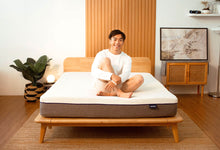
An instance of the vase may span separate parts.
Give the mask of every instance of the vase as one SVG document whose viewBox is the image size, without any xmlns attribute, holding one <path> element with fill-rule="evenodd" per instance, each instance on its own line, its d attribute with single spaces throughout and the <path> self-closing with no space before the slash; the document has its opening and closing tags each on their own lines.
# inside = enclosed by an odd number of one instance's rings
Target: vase
<svg viewBox="0 0 220 150">
<path fill-rule="evenodd" d="M 210 14 L 210 10 L 202 10 L 201 13 L 204 14 Z"/>
<path fill-rule="evenodd" d="M 25 85 L 24 96 L 25 100 L 28 102 L 34 102 L 40 99 L 40 97 L 44 92 L 45 90 L 43 84 L 39 83 L 36 84 L 36 86 L 34 86 L 30 83 L 29 83 Z"/>
</svg>

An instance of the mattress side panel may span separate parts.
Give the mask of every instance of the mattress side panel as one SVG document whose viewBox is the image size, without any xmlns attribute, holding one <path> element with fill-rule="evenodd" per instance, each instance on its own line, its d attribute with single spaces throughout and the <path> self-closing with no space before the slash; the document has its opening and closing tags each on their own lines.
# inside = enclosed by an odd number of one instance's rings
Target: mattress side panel
<svg viewBox="0 0 220 150">
<path fill-rule="evenodd" d="M 74 117 L 91 118 L 95 117 L 96 118 L 132 118 L 153 117 L 166 117 L 175 116 L 177 112 L 177 103 L 167 104 L 158 104 L 153 106 L 155 107 L 151 108 L 149 108 L 153 105 L 143 104 L 145 105 L 113 105 L 91 104 L 69 104 L 61 103 L 63 104 L 57 103 L 40 103 L 40 114 L 45 117 Z"/>
</svg>

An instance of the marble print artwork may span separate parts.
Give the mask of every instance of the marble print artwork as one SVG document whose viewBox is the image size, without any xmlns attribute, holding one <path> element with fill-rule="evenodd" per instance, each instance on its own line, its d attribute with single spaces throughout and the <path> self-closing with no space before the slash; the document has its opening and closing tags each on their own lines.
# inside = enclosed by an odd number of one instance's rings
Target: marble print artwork
<svg viewBox="0 0 220 150">
<path fill-rule="evenodd" d="M 190 59 L 188 60 L 197 59 L 207 59 L 207 30 L 203 28 L 199 29 L 198 28 L 190 29 L 184 29 L 186 28 L 181 29 L 171 28 L 161 29 L 161 56 L 162 60 L 167 60 L 165 59 L 173 60 Z"/>
</svg>

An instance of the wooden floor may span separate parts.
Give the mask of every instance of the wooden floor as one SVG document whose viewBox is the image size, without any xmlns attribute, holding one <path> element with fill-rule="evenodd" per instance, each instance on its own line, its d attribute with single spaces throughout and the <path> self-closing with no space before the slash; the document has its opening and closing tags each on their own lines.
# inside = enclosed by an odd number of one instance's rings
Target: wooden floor
<svg viewBox="0 0 220 150">
<path fill-rule="evenodd" d="M 178 107 L 188 114 L 188 115 L 214 142 L 220 149 L 220 131 L 219 133 L 220 127 L 220 98 L 218 99 L 212 98 L 206 95 L 202 98 L 198 95 L 177 95 L 179 102 Z M 24 123 L 37 108 L 39 108 L 39 102 L 25 102 L 22 96 L 0 96 L 0 149 L 3 147 L 4 143 L 8 141 Z"/>
<path fill-rule="evenodd" d="M 10 139 L 23 124 L 39 106 L 39 102 L 25 102 L 23 96 L 0 96 L 0 149 L 1 149 L 5 142 Z"/>
</svg>

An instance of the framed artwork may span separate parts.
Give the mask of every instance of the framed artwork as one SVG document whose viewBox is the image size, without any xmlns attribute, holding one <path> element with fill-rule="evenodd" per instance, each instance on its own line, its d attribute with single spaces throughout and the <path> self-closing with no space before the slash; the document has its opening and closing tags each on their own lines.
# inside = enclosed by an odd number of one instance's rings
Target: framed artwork
<svg viewBox="0 0 220 150">
<path fill-rule="evenodd" d="M 161 27 L 160 30 L 160 60 L 165 61 L 172 61 L 170 60 L 177 61 L 181 61 L 186 60 L 184 61 L 191 60 L 189 61 L 196 60 L 194 61 L 203 60 L 208 60 L 208 29 L 206 28 L 177 28 Z"/>
</svg>

